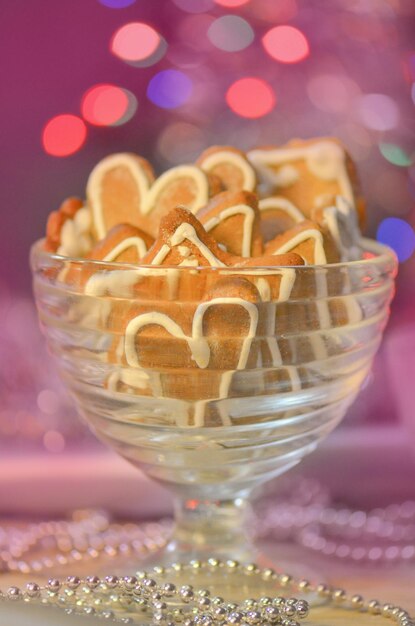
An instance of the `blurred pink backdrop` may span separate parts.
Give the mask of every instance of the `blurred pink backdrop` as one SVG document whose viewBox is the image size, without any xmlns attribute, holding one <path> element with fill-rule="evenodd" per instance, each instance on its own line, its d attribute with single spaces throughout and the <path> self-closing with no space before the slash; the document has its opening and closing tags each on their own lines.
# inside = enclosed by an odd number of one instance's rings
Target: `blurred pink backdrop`
<svg viewBox="0 0 415 626">
<path fill-rule="evenodd" d="M 405 423 L 415 443 L 412 379 L 414 369 L 415 221 L 415 137 L 413 121 L 415 98 L 415 6 L 411 0 L 344 0 L 309 2 L 305 0 L 165 0 L 161 3 L 150 0 L 44 0 L 40 11 L 38 3 L 17 0 L 2 7 L 2 56 L 6 69 L 1 106 L 5 132 L 3 136 L 0 293 L 0 444 L 10 452 L 34 448 L 51 454 L 98 445 L 80 423 L 62 390 L 38 332 L 31 301 L 28 257 L 30 245 L 44 233 L 47 216 L 67 195 L 83 195 L 88 172 L 101 157 L 115 151 L 133 151 L 144 155 L 159 169 L 194 159 L 208 144 L 219 143 L 248 148 L 263 144 L 282 143 L 294 136 L 337 135 L 344 141 L 357 163 L 368 202 L 368 234 L 394 246 L 401 260 L 392 317 L 373 375 L 344 422 L 345 426 Z M 255 98 L 246 79 L 255 79 Z"/>
</svg>

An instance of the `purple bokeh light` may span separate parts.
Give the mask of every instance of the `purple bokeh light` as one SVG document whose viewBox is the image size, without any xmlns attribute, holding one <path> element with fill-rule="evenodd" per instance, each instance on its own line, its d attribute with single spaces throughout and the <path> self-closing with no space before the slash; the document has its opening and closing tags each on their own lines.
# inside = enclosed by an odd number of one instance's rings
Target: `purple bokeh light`
<svg viewBox="0 0 415 626">
<path fill-rule="evenodd" d="M 134 4 L 136 0 L 98 0 L 100 4 L 101 4 L 109 8 L 120 9 L 128 7 Z"/>
<path fill-rule="evenodd" d="M 377 232 L 377 240 L 393 248 L 400 262 L 406 261 L 411 257 L 415 250 L 415 234 L 414 230 L 409 223 L 402 219 L 393 217 L 390 217 L 383 220 L 379 226 Z"/>
<path fill-rule="evenodd" d="M 191 79 L 185 74 L 178 70 L 168 69 L 157 73 L 150 81 L 147 90 L 147 96 L 151 102 L 164 109 L 173 109 L 179 107 L 188 101 L 193 91 L 193 87 Z"/>
</svg>

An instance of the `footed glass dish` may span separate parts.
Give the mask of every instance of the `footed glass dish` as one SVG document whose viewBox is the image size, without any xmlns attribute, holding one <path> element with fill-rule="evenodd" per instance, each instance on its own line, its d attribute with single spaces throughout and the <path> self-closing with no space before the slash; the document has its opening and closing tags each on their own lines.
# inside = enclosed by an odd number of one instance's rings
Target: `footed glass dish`
<svg viewBox="0 0 415 626">
<path fill-rule="evenodd" d="M 158 563 L 209 557 L 265 562 L 245 534 L 250 495 L 256 487 L 286 471 L 314 449 L 342 418 L 368 375 L 388 318 L 397 260 L 388 248 L 363 239 L 363 260 L 329 265 L 296 267 L 214 268 L 137 266 L 66 258 L 43 251 L 41 241 L 34 245 L 31 256 L 35 296 L 40 322 L 62 376 L 83 418 L 99 438 L 174 494 L 176 527 L 168 545 L 154 560 Z"/>
</svg>

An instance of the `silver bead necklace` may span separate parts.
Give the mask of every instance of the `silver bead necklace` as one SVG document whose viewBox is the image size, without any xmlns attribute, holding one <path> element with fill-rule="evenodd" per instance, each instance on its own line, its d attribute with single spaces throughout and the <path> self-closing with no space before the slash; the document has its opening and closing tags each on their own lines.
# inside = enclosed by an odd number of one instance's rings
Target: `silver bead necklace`
<svg viewBox="0 0 415 626">
<path fill-rule="evenodd" d="M 168 580 L 169 576 L 180 574 L 193 580 L 196 573 L 212 573 L 223 576 L 224 580 L 236 573 L 271 584 L 290 594 L 296 592 L 317 594 L 334 606 L 340 606 L 354 612 L 380 616 L 390 619 L 400 626 L 414 626 L 415 622 L 405 610 L 398 606 L 390 604 L 382 604 L 376 600 L 365 601 L 361 595 L 348 596 L 344 590 L 321 583 L 315 585 L 306 580 L 297 580 L 287 574 L 279 574 L 270 568 L 260 569 L 254 564 L 244 565 L 232 560 L 222 562 L 215 558 L 209 558 L 206 562 L 195 561 L 179 564 L 173 564 L 167 568 L 157 567 L 150 572 L 139 572 L 134 576 L 121 577 L 108 576 L 101 580 L 96 576 L 89 576 L 83 579 L 71 575 L 64 581 L 53 578 L 44 586 L 30 581 L 23 589 L 13 585 L 5 592 L 0 592 L 0 598 L 9 601 L 38 602 L 48 606 L 60 607 L 68 613 L 102 617 L 110 621 L 127 624 L 141 624 L 144 616 L 154 624 L 169 626 L 180 623 L 184 626 L 213 626 L 217 624 L 237 626 L 273 625 L 290 626 L 300 626 L 299 621 L 307 617 L 309 610 L 309 603 L 292 596 L 263 596 L 257 599 L 248 599 L 239 604 L 227 601 L 221 597 L 213 597 L 207 588 L 194 588 L 191 584 L 176 585 Z"/>
<path fill-rule="evenodd" d="M 304 489 L 300 482 L 298 491 L 294 490 L 292 497 L 277 504 L 268 505 L 262 508 L 256 522 L 258 536 L 293 541 L 310 550 L 329 556 L 361 563 L 384 563 L 409 562 L 415 560 L 415 501 L 409 501 L 367 511 L 333 507 L 328 505 L 328 495 L 322 489 L 319 493 L 318 485 L 313 485 L 314 481 L 306 481 L 313 494 L 309 501 L 305 501 L 301 493 Z"/>
<path fill-rule="evenodd" d="M 0 570 L 25 574 L 38 573 L 86 561 L 95 561 L 100 558 L 113 558 L 119 556 L 136 556 L 142 558 L 147 554 L 163 547 L 166 543 L 172 528 L 171 520 L 148 523 L 111 523 L 108 516 L 100 511 L 74 511 L 71 521 L 64 520 L 33 523 L 21 528 L 14 526 L 0 526 Z"/>
<path fill-rule="evenodd" d="M 409 501 L 402 504 L 366 512 L 347 509 L 334 509 L 322 504 L 287 504 L 268 507 L 262 510 L 255 523 L 257 534 L 262 537 L 291 540 L 310 550 L 338 558 L 357 562 L 386 563 L 407 562 L 415 560 L 415 502 Z M 20 528 L 15 526 L 0 526 L 0 571 L 19 572 L 25 574 L 45 571 L 83 561 L 132 555 L 143 556 L 148 552 L 164 546 L 172 528 L 172 522 L 168 520 L 145 524 L 129 523 L 123 524 L 111 523 L 106 514 L 94 511 L 76 511 L 70 521 L 63 520 L 33 523 Z"/>
</svg>

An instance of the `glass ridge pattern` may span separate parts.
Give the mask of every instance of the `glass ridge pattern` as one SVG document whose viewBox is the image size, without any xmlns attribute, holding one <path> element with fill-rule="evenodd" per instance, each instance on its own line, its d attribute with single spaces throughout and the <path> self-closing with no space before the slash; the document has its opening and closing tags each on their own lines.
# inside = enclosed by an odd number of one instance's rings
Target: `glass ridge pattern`
<svg viewBox="0 0 415 626">
<path fill-rule="evenodd" d="M 294 288 L 288 298 L 277 296 L 247 305 L 250 320 L 259 319 L 240 370 L 241 360 L 228 361 L 229 352 L 246 349 L 246 315 L 240 328 L 233 302 L 221 301 L 221 316 L 230 315 L 224 335 L 204 336 L 204 345 L 220 354 L 213 367 L 200 367 L 183 349 L 184 341 L 170 332 L 150 335 L 137 362 L 125 359 L 125 322 L 143 311 L 154 310 L 161 316 L 204 306 L 202 285 L 235 276 L 235 268 L 146 267 L 72 259 L 46 254 L 37 243 L 32 252 L 35 296 L 40 322 L 64 380 L 75 399 L 80 412 L 97 436 L 176 495 L 176 530 L 165 552 L 165 558 L 184 560 L 213 554 L 242 561 L 257 560 L 246 540 L 245 521 L 249 516 L 248 498 L 252 489 L 292 467 L 316 447 L 343 417 L 368 374 L 388 318 L 390 302 L 393 296 L 396 259 L 388 248 L 364 239 L 365 260 L 326 265 L 291 268 L 238 268 L 238 275 L 255 281 L 288 269 L 295 272 Z M 166 270 L 168 279 L 173 276 L 182 298 L 174 298 L 165 286 Z M 96 288 L 85 288 L 85 275 Z M 218 393 L 225 379 L 227 394 Z M 145 279 L 145 291 L 138 288 Z M 196 418 L 201 407 L 203 419 Z M 64 280 L 70 274 L 75 280 Z"/>
</svg>

